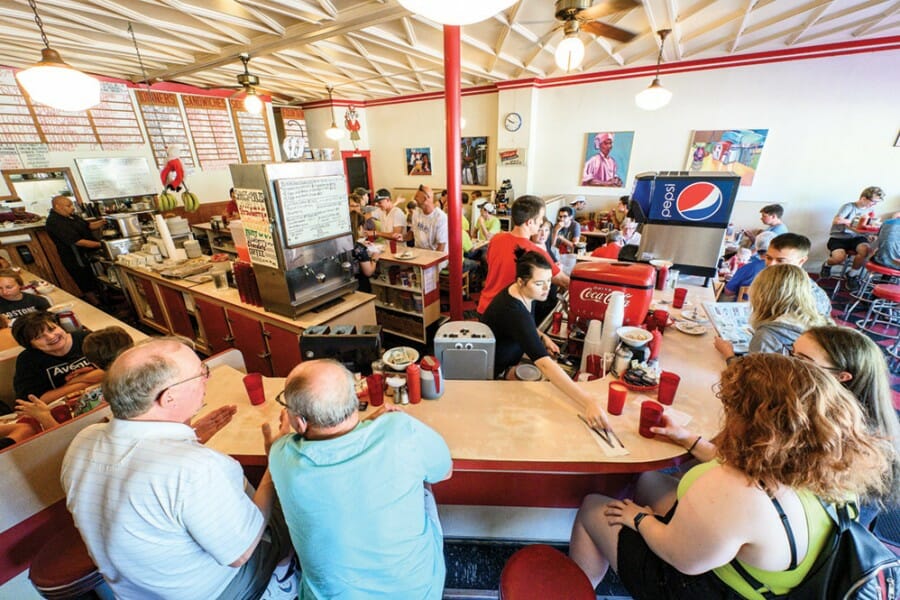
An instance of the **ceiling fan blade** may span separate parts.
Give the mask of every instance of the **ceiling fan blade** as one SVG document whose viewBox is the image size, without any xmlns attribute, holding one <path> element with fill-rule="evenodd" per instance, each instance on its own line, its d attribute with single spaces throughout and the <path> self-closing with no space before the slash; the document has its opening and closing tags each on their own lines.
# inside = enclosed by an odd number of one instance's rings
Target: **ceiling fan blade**
<svg viewBox="0 0 900 600">
<path fill-rule="evenodd" d="M 577 13 L 577 19 L 584 21 L 591 21 L 605 16 L 635 8 L 641 5 L 637 0 L 607 0 L 582 10 Z"/>
<path fill-rule="evenodd" d="M 598 36 L 607 38 L 622 42 L 629 42 L 636 37 L 637 34 L 621 28 L 598 21 L 590 21 L 581 24 L 581 30 Z"/>
</svg>

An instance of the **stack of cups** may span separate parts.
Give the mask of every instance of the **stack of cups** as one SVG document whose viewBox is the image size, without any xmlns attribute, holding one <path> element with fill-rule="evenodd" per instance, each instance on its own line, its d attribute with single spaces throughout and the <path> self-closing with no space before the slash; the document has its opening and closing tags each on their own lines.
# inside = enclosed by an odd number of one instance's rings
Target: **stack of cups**
<svg viewBox="0 0 900 600">
<path fill-rule="evenodd" d="M 589 323 L 583 347 L 580 369 L 581 373 L 586 373 L 591 372 L 590 366 L 599 365 L 601 364 L 603 352 L 602 339 L 602 333 L 603 325 L 600 320 L 592 319 Z M 595 372 L 598 369 L 594 367 Z"/>
</svg>

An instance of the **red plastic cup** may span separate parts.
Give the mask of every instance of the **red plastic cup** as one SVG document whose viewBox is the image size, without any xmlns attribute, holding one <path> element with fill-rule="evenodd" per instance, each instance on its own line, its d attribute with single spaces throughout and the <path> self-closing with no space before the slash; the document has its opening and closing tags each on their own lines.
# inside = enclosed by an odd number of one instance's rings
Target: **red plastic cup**
<svg viewBox="0 0 900 600">
<path fill-rule="evenodd" d="M 586 363 L 586 370 L 593 375 L 599 378 L 603 376 L 602 355 L 592 354 L 587 356 Z"/>
<path fill-rule="evenodd" d="M 658 425 L 661 420 L 663 412 L 663 406 L 660 404 L 651 400 L 642 402 L 641 407 L 639 426 L 639 432 L 641 436 L 648 438 L 653 438 L 655 434 L 649 429 Z"/>
<path fill-rule="evenodd" d="M 658 392 L 658 401 L 663 404 L 670 405 L 673 403 L 680 381 L 680 376 L 672 372 L 664 371 L 660 374 L 660 380 Z"/>
<path fill-rule="evenodd" d="M 673 307 L 679 309 L 683 307 L 688 292 L 687 288 L 676 288 L 674 292 L 673 303 Z"/>
<path fill-rule="evenodd" d="M 627 389 L 621 382 L 610 382 L 608 392 L 608 404 L 607 409 L 610 415 L 621 415 L 623 410 L 625 401 L 627 396 Z"/>
<path fill-rule="evenodd" d="M 371 243 L 375 241 L 376 236 L 375 231 L 371 230 L 367 230 L 366 232 L 366 236 L 369 243 Z"/>
<path fill-rule="evenodd" d="M 396 254 L 397 250 L 397 240 L 395 239 L 390 239 L 389 243 L 390 249 L 391 254 Z"/>
<path fill-rule="evenodd" d="M 366 377 L 369 397 L 369 404 L 373 407 L 378 407 L 382 405 L 384 401 L 383 376 L 379 373 L 374 373 Z"/>
<path fill-rule="evenodd" d="M 265 393 L 263 387 L 262 374 L 258 373 L 250 373 L 243 377 L 243 382 L 252 405 L 262 405 L 265 401 Z"/>
<path fill-rule="evenodd" d="M 657 324 L 657 326 L 660 332 L 663 332 L 668 323 L 670 316 L 668 311 L 663 309 L 653 310 L 653 316 Z"/>
</svg>

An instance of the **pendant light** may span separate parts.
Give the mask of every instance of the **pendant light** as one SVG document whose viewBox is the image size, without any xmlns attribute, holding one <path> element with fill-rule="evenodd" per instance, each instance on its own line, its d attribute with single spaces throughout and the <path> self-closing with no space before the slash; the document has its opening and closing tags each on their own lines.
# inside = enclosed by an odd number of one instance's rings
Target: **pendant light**
<svg viewBox="0 0 900 600">
<path fill-rule="evenodd" d="M 665 40 L 671 30 L 667 29 L 662 29 L 657 32 L 660 39 L 659 53 L 657 58 L 656 73 L 655 77 L 650 86 L 637 94 L 635 97 L 635 102 L 638 107 L 648 111 L 652 110 L 656 110 L 667 105 L 671 99 L 672 95 L 671 91 L 662 86 L 659 80 L 659 72 Z"/>
<path fill-rule="evenodd" d="M 243 107 L 246 112 L 256 115 L 260 114 L 263 109 L 263 102 L 258 95 L 255 89 L 251 87 L 247 92 L 243 102 Z"/>
<path fill-rule="evenodd" d="M 451 1 L 441 0 L 398 0 L 400 5 L 412 12 L 442 25 L 467 25 L 483 21 L 504 10 L 519 0 L 455 0 Z"/>
<path fill-rule="evenodd" d="M 556 48 L 555 55 L 556 64 L 562 69 L 569 72 L 579 67 L 583 60 L 585 53 L 584 45 L 578 36 L 580 25 L 578 21 L 574 20 L 566 21 L 564 28 L 565 36 Z"/>
<path fill-rule="evenodd" d="M 327 84 L 326 89 L 328 94 L 332 119 L 331 125 L 325 132 L 326 137 L 332 140 L 337 141 L 344 137 L 344 132 L 341 128 L 337 127 L 335 119 L 332 93 L 333 95 L 333 86 Z"/>
<path fill-rule="evenodd" d="M 44 46 L 41 52 L 41 61 L 27 69 L 17 72 L 16 78 L 32 100 L 58 110 L 70 112 L 83 111 L 100 103 L 100 84 L 98 80 L 66 64 L 57 51 L 51 49 L 35 4 L 35 0 L 28 0 L 29 5 L 34 13 L 35 21 L 39 29 Z"/>
</svg>

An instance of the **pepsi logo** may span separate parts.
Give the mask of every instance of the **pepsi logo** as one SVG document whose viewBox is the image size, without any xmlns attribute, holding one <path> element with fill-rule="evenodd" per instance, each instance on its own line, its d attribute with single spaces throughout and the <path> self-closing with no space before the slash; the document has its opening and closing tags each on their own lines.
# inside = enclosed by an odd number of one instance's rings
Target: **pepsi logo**
<svg viewBox="0 0 900 600">
<path fill-rule="evenodd" d="M 723 196 L 718 187 L 709 182 L 695 182 L 684 188 L 677 197 L 675 204 L 677 212 L 686 220 L 695 221 L 704 221 L 716 214 L 723 202 Z"/>
</svg>

